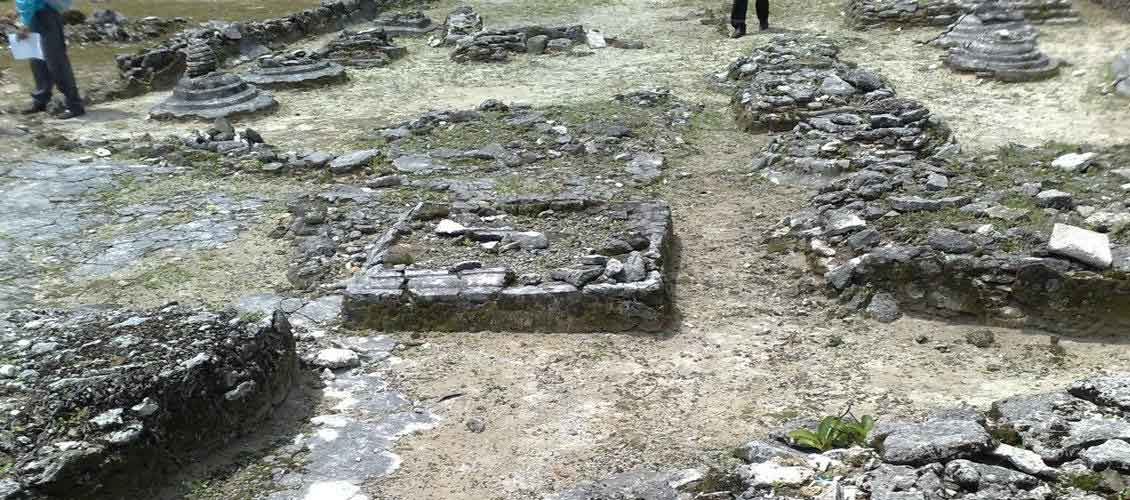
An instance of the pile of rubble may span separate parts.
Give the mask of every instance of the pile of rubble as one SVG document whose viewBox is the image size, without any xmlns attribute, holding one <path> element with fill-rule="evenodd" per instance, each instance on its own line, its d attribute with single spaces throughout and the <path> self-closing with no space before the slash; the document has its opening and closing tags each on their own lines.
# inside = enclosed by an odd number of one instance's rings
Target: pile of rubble
<svg viewBox="0 0 1130 500">
<path fill-rule="evenodd" d="M 765 46 L 755 49 L 752 56 L 740 58 L 729 66 L 728 76 L 742 85 L 731 102 L 740 128 L 748 131 L 791 130 L 788 134 L 775 137 L 754 162 L 756 167 L 790 175 L 820 174 L 832 175 L 886 161 L 906 162 L 945 153 L 956 148 L 951 131 L 919 102 L 898 97 L 877 74 L 839 62 L 837 47 L 824 36 L 802 35 L 777 35 Z"/>
<path fill-rule="evenodd" d="M 484 25 L 481 17 L 472 7 L 464 5 L 453 10 L 446 18 L 442 36 L 433 36 L 428 43 L 431 47 L 447 46 L 454 46 L 458 41 L 482 31 Z"/>
<path fill-rule="evenodd" d="M 1130 210 L 1124 194 L 1130 189 L 1130 171 L 1117 167 L 1128 157 L 1125 148 L 1096 152 L 1059 154 L 1053 151 L 1012 146 L 990 157 L 919 161 L 879 161 L 826 184 L 804 209 L 788 218 L 777 234 L 802 240 L 815 269 L 826 270 L 823 281 L 844 300 L 847 310 L 865 309 L 884 320 L 896 320 L 899 306 L 936 314 L 963 315 L 1011 326 L 1034 326 L 1058 331 L 1115 332 L 1130 326 L 1130 294 L 1126 293 L 1130 268 Z"/>
<path fill-rule="evenodd" d="M 1111 65 L 1110 70 L 1113 80 L 1111 87 L 1115 93 L 1124 97 L 1130 97 L 1130 49 L 1126 49 L 1119 54 Z"/>
<path fill-rule="evenodd" d="M 101 306 L 62 312 L 19 310 L 0 315 L 0 378 L 4 424 L 0 437 L 0 459 L 6 472 L 0 483 L 0 493 L 6 498 L 131 498 L 135 488 L 152 488 L 155 479 L 182 466 L 184 458 L 201 456 L 258 427 L 288 395 L 298 371 L 294 340 L 286 317 L 280 313 L 263 317 L 241 317 L 234 314 L 171 306 L 165 308 L 136 312 Z"/>
<path fill-rule="evenodd" d="M 407 54 L 407 48 L 396 46 L 389 35 L 379 27 L 358 32 L 343 31 L 340 36 L 318 52 L 319 56 L 323 59 L 345 66 L 360 68 L 372 68 L 385 66 Z"/>
<path fill-rule="evenodd" d="M 762 439 L 755 439 L 735 449 L 734 456 L 743 464 L 709 474 L 697 469 L 663 472 L 635 471 L 580 485 L 550 497 L 554 500 L 585 500 L 595 498 L 627 498 L 651 500 L 811 498 L 826 499 L 868 498 L 872 500 L 945 499 L 1063 499 L 1096 500 L 1121 497 L 1130 481 L 1130 374 L 1098 375 L 1075 382 L 1064 390 L 1032 395 L 1020 395 L 997 401 L 987 413 L 965 406 L 937 410 L 918 421 L 886 421 L 882 418 L 857 445 L 825 443 L 833 449 L 816 450 L 789 437 L 797 429 L 816 431 L 819 424 L 815 419 L 800 419 L 786 423 Z"/>
</svg>

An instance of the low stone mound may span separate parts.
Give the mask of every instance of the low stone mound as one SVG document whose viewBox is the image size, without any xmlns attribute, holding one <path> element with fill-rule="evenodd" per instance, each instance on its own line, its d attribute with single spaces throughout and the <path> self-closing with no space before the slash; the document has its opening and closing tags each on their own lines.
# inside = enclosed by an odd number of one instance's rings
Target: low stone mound
<svg viewBox="0 0 1130 500">
<path fill-rule="evenodd" d="M 984 77 L 1009 82 L 1015 82 L 1039 80 L 1053 77 L 1059 73 L 1060 62 L 1050 58 L 1038 49 L 1035 35 L 1029 32 L 1004 29 L 997 29 L 986 33 L 972 41 L 950 49 L 944 60 L 947 66 L 957 71 L 972 72 Z"/>
<path fill-rule="evenodd" d="M 152 119 L 213 119 L 270 111 L 277 107 L 277 102 L 269 93 L 261 91 L 254 85 L 250 85 L 237 75 L 225 73 L 213 73 L 197 78 L 185 78 L 180 81 L 169 98 L 156 106 L 149 112 Z"/>
<path fill-rule="evenodd" d="M 929 43 L 932 45 L 944 48 L 952 48 L 972 43 L 989 33 L 998 30 L 1006 30 L 1024 35 L 1036 37 L 1036 29 L 1026 21 L 1023 14 L 1017 11 L 1008 9 L 1002 2 L 986 2 L 980 6 L 973 12 L 963 15 L 943 33 Z"/>
<path fill-rule="evenodd" d="M 1102 499 L 1123 496 L 1130 473 L 1130 421 L 1126 414 L 1130 392 L 1130 373 L 1108 373 L 1077 381 L 1067 388 L 1039 394 L 1021 394 L 994 402 L 987 413 L 963 403 L 935 409 L 918 419 L 899 419 L 882 415 L 869 419 L 849 412 L 820 419 L 803 417 L 788 421 L 764 435 L 736 447 L 731 454 L 738 463 L 721 468 L 660 471 L 640 470 L 621 473 L 596 481 L 585 481 L 546 498 L 552 500 L 634 499 L 649 500 L 690 500 L 698 498 L 761 499 L 788 498 L 899 500 L 943 499 L 968 500 Z M 802 496 L 781 496 L 780 491 L 799 492 Z M 869 429 L 860 420 L 871 422 Z"/>
<path fill-rule="evenodd" d="M 530 26 L 503 30 L 488 30 L 460 38 L 456 43 L 456 48 L 451 55 L 452 60 L 458 62 L 506 62 L 512 53 L 523 53 L 540 54 L 546 52 L 560 52 L 567 51 L 575 45 L 586 42 L 586 33 L 582 25 L 555 27 Z"/>
<path fill-rule="evenodd" d="M 407 54 L 407 49 L 395 45 L 389 35 L 380 29 L 371 29 L 359 32 L 345 31 L 335 40 L 319 52 L 320 58 L 345 66 L 365 68 L 383 67 Z"/>
<path fill-rule="evenodd" d="M 248 83 L 265 88 L 282 88 L 286 87 L 320 85 L 345 82 L 347 77 L 345 68 L 338 64 L 322 60 L 314 55 L 301 50 L 289 54 L 262 58 L 258 59 L 256 63 L 243 77 Z"/>
<path fill-rule="evenodd" d="M 7 498 L 136 498 L 134 488 L 154 488 L 161 478 L 189 461 L 257 428 L 288 395 L 298 371 L 294 340 L 286 317 L 280 313 L 261 319 L 172 306 L 163 309 L 135 312 L 112 308 L 91 308 L 68 311 L 14 311 L 0 316 L 0 349 L 5 363 L 0 367 L 4 428 L 0 433 L 0 458 L 7 473 L 0 481 L 0 492 Z"/>
<path fill-rule="evenodd" d="M 380 15 L 374 20 L 372 24 L 383 31 L 387 34 L 394 37 L 402 36 L 409 37 L 416 37 L 425 35 L 441 27 L 434 24 L 431 19 L 419 11 L 407 13 L 399 13 L 391 12 Z"/>
<path fill-rule="evenodd" d="M 1113 77 L 1112 88 L 1115 93 L 1124 97 L 1130 97 L 1130 49 L 1126 49 L 1119 54 L 1111 65 L 1110 70 Z"/>
<path fill-rule="evenodd" d="M 618 203 L 581 199 L 561 199 L 531 196 L 498 201 L 487 213 L 504 213 L 506 217 L 486 217 L 454 210 L 449 206 L 420 203 L 407 213 L 373 244 L 362 270 L 347 283 L 344 302 L 345 318 L 355 326 L 383 330 L 453 331 L 500 330 L 565 332 L 586 331 L 655 331 L 664 328 L 671 314 L 667 270 L 673 255 L 670 210 L 664 202 L 628 202 Z M 587 254 L 570 239 L 585 234 L 594 253 Z M 431 248 L 427 262 L 408 257 L 414 249 Z"/>
<path fill-rule="evenodd" d="M 787 218 L 776 234 L 802 241 L 815 269 L 824 271 L 824 282 L 841 297 L 848 311 L 865 308 L 876 291 L 888 292 L 903 308 L 943 315 L 972 317 L 990 323 L 1082 333 L 1118 333 L 1130 328 L 1130 243 L 1125 232 L 1130 226 L 1130 211 L 1121 195 L 1130 173 L 1119 166 L 1129 156 L 1123 147 L 1107 151 L 1063 154 L 1055 149 L 1010 147 L 989 158 L 951 158 L 946 160 L 876 162 L 823 186 L 804 209 Z"/>
<path fill-rule="evenodd" d="M 884 26 L 945 26 L 954 22 L 963 12 L 961 4 L 954 0 L 848 0 L 846 14 L 849 25 L 858 29 L 863 29 Z"/>
</svg>

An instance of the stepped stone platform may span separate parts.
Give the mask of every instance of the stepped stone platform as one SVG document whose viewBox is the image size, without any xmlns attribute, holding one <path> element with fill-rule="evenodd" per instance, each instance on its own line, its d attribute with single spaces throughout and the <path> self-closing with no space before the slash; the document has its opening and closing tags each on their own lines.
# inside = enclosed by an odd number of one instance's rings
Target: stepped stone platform
<svg viewBox="0 0 1130 500">
<path fill-rule="evenodd" d="M 407 13 L 397 13 L 391 12 L 382 14 L 372 21 L 372 25 L 380 29 L 390 36 L 395 37 L 417 37 L 426 35 L 442 27 L 433 23 L 431 19 L 419 11 Z"/>
<path fill-rule="evenodd" d="M 240 317 L 231 312 L 218 312 L 172 306 L 148 311 L 131 311 L 108 307 L 90 307 L 67 311 L 18 310 L 0 314 L 0 351 L 4 360 L 0 375 L 3 428 L 0 432 L 0 457 L 7 472 L 0 479 L 0 494 L 5 498 L 142 498 L 136 490 L 154 487 L 162 477 L 184 466 L 182 460 L 203 455 L 260 426 L 287 397 L 298 373 L 294 336 L 282 312 L 260 318 Z"/>
<path fill-rule="evenodd" d="M 300 86 L 313 86 L 345 82 L 347 77 L 345 68 L 338 64 L 328 61 L 321 60 L 315 56 L 304 51 L 297 51 L 289 54 L 258 59 L 255 65 L 242 77 L 245 81 L 253 85 L 266 88 L 280 88 Z"/>
<path fill-rule="evenodd" d="M 1059 24 L 1080 22 L 1078 11 L 1073 7 L 1072 0 L 970 0 L 963 2 L 963 7 L 968 11 L 975 11 L 981 4 L 1001 2 L 1007 9 L 1021 13 L 1028 22 L 1040 24 Z"/>
<path fill-rule="evenodd" d="M 237 75 L 225 73 L 212 73 L 198 78 L 183 78 L 174 89 L 171 96 L 150 111 L 150 117 L 158 120 L 183 119 L 202 119 L 209 120 L 270 111 L 276 108 L 278 104 L 271 94 L 260 90 L 255 86 L 249 84 Z"/>
<path fill-rule="evenodd" d="M 347 282 L 343 307 L 346 320 L 354 326 L 385 331 L 407 330 L 442 331 L 506 330 L 561 332 L 602 331 L 656 331 L 664 328 L 670 315 L 669 276 L 673 249 L 670 210 L 663 202 L 607 202 L 594 200 L 521 197 L 498 202 L 485 216 L 453 210 L 450 206 L 421 203 L 412 208 L 372 246 L 362 270 Z"/>
<path fill-rule="evenodd" d="M 1059 73 L 1060 62 L 1052 59 L 1038 49 L 1035 35 L 1026 30 L 1016 31 L 1005 29 L 993 29 L 969 42 L 950 49 L 944 60 L 947 66 L 958 71 L 977 73 L 980 76 L 1008 82 L 1017 82 L 1039 80 L 1053 77 Z"/>
<path fill-rule="evenodd" d="M 359 32 L 345 31 L 335 40 L 319 51 L 320 58 L 345 66 L 364 68 L 383 67 L 407 54 L 407 49 L 395 45 L 389 36 L 382 29 L 369 29 Z"/>
<path fill-rule="evenodd" d="M 1037 31 L 1025 18 L 1023 14 L 1017 11 L 1009 9 L 1003 2 L 986 2 L 971 12 L 963 15 L 943 33 L 929 43 L 940 48 L 953 48 L 972 43 L 996 30 L 1004 30 L 1035 38 Z"/>
</svg>

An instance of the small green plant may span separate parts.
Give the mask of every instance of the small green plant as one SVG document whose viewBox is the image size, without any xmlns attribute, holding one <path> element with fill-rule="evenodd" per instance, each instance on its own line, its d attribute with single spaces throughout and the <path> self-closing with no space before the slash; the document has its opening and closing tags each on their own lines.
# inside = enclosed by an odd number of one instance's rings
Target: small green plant
<svg viewBox="0 0 1130 500">
<path fill-rule="evenodd" d="M 827 416 L 822 419 L 815 432 L 802 428 L 789 432 L 788 436 L 794 440 L 799 445 L 816 449 L 823 452 L 833 449 L 866 445 L 867 436 L 874 427 L 876 419 L 869 415 L 865 415 L 858 420 L 845 414 L 840 416 Z"/>
<path fill-rule="evenodd" d="M 1103 480 L 1102 476 L 1097 473 L 1082 473 L 1069 476 L 1066 481 L 1069 485 L 1077 489 L 1090 492 L 1098 491 L 1101 487 Z"/>
</svg>

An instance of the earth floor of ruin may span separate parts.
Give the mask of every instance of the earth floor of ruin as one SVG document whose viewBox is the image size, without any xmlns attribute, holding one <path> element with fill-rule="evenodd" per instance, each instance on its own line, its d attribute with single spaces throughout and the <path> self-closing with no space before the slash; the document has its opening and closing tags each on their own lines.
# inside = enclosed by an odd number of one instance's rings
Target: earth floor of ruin
<svg viewBox="0 0 1130 500">
<path fill-rule="evenodd" d="M 910 415 L 939 404 L 963 402 L 981 406 L 1003 396 L 1053 388 L 1105 367 L 1130 365 L 1125 339 L 1065 337 L 1066 356 L 1051 355 L 1047 332 L 994 328 L 998 345 L 982 349 L 965 343 L 964 336 L 974 325 L 913 316 L 885 325 L 851 316 L 836 318 L 834 300 L 821 298 L 802 257 L 767 247 L 761 240 L 775 222 L 805 201 L 805 188 L 769 184 L 750 174 L 750 159 L 768 137 L 739 133 L 729 120 L 728 96 L 710 89 L 707 77 L 765 38 L 759 33 L 734 42 L 692 16 L 680 21 L 666 20 L 718 2 L 624 0 L 619 2 L 488 0 L 476 2 L 488 25 L 568 21 L 643 40 L 649 48 L 641 51 L 602 51 L 585 58 L 520 58 L 506 65 L 454 65 L 445 50 L 428 49 L 422 40 L 407 41 L 410 56 L 386 69 L 360 71 L 345 89 L 322 92 L 278 91 L 279 113 L 244 121 L 277 145 L 295 148 L 344 148 L 359 140 L 358 133 L 434 108 L 466 109 L 489 97 L 538 105 L 598 102 L 614 94 L 646 87 L 669 87 L 681 98 L 707 105 L 705 124 L 686 139 L 700 154 L 673 160 L 669 170 L 690 174 L 670 179 L 658 191 L 671 205 L 680 246 L 676 301 L 679 317 L 675 330 L 663 338 L 616 334 L 545 335 L 516 332 L 391 335 L 413 346 L 396 352 L 390 375 L 397 389 L 439 417 L 432 429 L 400 438 L 395 448 L 400 468 L 365 484 L 365 494 L 381 499 L 435 499 L 534 498 L 581 480 L 639 467 L 700 466 L 726 454 L 742 440 L 795 415 L 834 413 L 848 406 L 875 415 Z M 1130 108 L 1099 93 L 1110 54 L 1130 44 L 1130 31 L 1087 2 L 1077 2 L 1086 25 L 1044 27 L 1041 44 L 1048 53 L 1073 63 L 1059 79 L 1010 86 L 951 73 L 937 62 L 937 50 L 913 43 L 937 34 L 938 29 L 851 31 L 843 25 L 837 2 L 807 0 L 773 7 L 773 24 L 787 30 L 825 31 L 842 38 L 849 59 L 889 77 L 902 94 L 921 100 L 953 125 L 966 151 L 987 151 L 1010 142 L 1034 144 L 1049 140 L 1107 145 L 1123 138 Z M 145 307 L 176 299 L 221 304 L 285 281 L 285 266 L 253 230 L 211 259 L 190 260 L 200 268 L 183 279 L 130 291 L 139 282 L 122 278 L 116 300 Z M 159 93 L 94 107 L 87 122 L 46 124 L 73 137 L 185 131 L 186 125 L 145 122 L 144 112 L 164 95 Z M 190 498 L 238 498 L 252 482 L 253 460 L 192 485 Z M 269 181 L 242 180 L 238 189 L 287 191 Z M 455 3 L 444 0 L 427 9 L 433 19 L 441 19 Z M 469 433 L 465 422 L 476 417 L 486 421 L 485 432 Z"/>
</svg>

